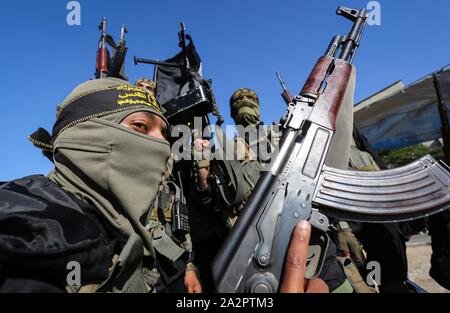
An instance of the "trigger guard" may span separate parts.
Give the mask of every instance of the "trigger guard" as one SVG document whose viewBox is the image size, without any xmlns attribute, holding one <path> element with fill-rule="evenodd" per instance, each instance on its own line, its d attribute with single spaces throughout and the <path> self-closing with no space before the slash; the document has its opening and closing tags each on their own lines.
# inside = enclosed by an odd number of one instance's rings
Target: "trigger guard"
<svg viewBox="0 0 450 313">
<path fill-rule="evenodd" d="M 312 228 L 310 243 L 308 250 L 307 263 L 306 262 L 305 278 L 310 280 L 317 278 L 320 274 L 322 270 L 326 257 L 329 244 L 329 237 L 327 233 L 319 230 L 315 228 Z"/>
</svg>

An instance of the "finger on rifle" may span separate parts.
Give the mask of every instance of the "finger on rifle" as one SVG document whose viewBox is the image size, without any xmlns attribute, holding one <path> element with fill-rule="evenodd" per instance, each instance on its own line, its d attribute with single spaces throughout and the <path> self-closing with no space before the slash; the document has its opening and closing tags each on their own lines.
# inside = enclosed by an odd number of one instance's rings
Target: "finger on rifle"
<svg viewBox="0 0 450 313">
<path fill-rule="evenodd" d="M 284 274 L 280 290 L 281 292 L 292 293 L 299 293 L 304 292 L 306 263 L 308 254 L 308 247 L 311 234 L 311 225 L 306 221 L 302 221 L 298 224 L 297 224 L 292 235 L 285 261 Z"/>
</svg>

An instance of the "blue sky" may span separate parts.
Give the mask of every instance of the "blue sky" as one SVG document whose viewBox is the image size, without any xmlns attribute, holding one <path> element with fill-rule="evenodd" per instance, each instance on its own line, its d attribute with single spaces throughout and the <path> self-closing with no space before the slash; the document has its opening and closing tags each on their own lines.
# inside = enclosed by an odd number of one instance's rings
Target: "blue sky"
<svg viewBox="0 0 450 313">
<path fill-rule="evenodd" d="M 0 19 L 2 23 L 2 47 L 0 51 L 3 73 L 0 89 L 2 97 L 0 107 L 1 125 L 0 181 L 38 173 L 46 174 L 52 166 L 25 137 L 41 126 L 51 131 L 55 118 L 55 108 L 76 85 L 93 77 L 98 37 L 97 25 L 104 15 L 109 19 L 108 31 L 117 38 L 122 24 L 126 24 L 129 31 L 127 41 L 130 48 L 127 61 L 127 73 L 132 81 L 142 76 L 152 76 L 152 66 L 134 66 L 132 56 L 163 59 L 178 53 L 177 34 L 179 22 L 184 21 L 195 42 L 203 61 L 205 77 L 211 78 L 221 112 L 230 124 L 228 101 L 233 91 L 241 86 L 254 89 L 260 96 L 263 120 L 267 123 L 280 119 L 285 107 L 280 95 L 280 89 L 274 71 L 280 71 L 292 93 L 298 92 L 317 59 L 324 51 L 332 35 L 348 33 L 350 22 L 335 15 L 336 6 L 365 7 L 368 1 L 332 0 L 313 1 L 293 0 L 193 0 L 189 1 L 173 0 L 156 1 L 81 0 L 81 26 L 67 26 L 66 21 L 68 0 L 29 1 L 2 1 L 0 5 Z M 368 26 L 355 62 L 358 72 L 356 100 L 361 100 L 399 79 L 409 83 L 449 63 L 450 41 L 450 0 L 381 0 L 381 26 Z"/>
</svg>

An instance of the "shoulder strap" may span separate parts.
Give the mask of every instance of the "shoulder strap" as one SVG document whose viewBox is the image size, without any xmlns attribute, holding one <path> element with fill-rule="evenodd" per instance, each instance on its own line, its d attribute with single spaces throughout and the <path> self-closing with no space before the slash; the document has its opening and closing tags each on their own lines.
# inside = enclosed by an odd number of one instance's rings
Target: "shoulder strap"
<svg viewBox="0 0 450 313">
<path fill-rule="evenodd" d="M 152 243 L 156 251 L 163 255 L 169 259 L 174 262 L 180 258 L 180 257 L 187 251 L 175 243 L 167 233 L 164 227 L 160 222 L 156 222 L 156 226 L 151 230 L 152 234 Z"/>
<path fill-rule="evenodd" d="M 144 275 L 143 266 L 143 258 L 144 248 L 142 240 L 137 234 L 132 234 L 122 250 L 116 263 L 114 264 L 106 281 L 99 285 L 97 292 L 131 293 L 145 293 L 150 291 L 156 281 L 151 285 Z"/>
<path fill-rule="evenodd" d="M 246 193 L 245 187 L 243 183 L 244 174 L 240 162 L 233 160 L 222 160 L 223 164 L 224 164 L 228 174 L 235 189 L 235 196 L 233 200 L 234 205 L 242 203 L 245 199 Z"/>
</svg>

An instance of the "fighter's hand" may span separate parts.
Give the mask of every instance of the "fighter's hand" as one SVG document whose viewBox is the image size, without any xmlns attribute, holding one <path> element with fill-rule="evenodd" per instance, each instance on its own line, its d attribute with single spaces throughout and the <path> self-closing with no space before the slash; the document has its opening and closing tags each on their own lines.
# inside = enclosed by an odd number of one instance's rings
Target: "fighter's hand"
<svg viewBox="0 0 450 313">
<path fill-rule="evenodd" d="M 280 292 L 285 293 L 328 293 L 329 289 L 326 283 L 322 279 L 305 280 L 306 263 L 308 254 L 308 247 L 311 234 L 311 225 L 306 221 L 301 221 L 295 228 L 291 238 L 291 240 L 286 257 L 284 268 L 284 273 L 280 288 Z"/>
<path fill-rule="evenodd" d="M 346 257 L 351 259 L 355 264 L 357 266 L 363 266 L 365 263 L 365 259 L 362 247 L 358 240 L 350 228 L 344 228 L 339 231 L 336 236 L 337 238 L 337 245 L 338 249 L 342 251 Z"/>
<path fill-rule="evenodd" d="M 187 293 L 202 293 L 202 288 L 195 271 L 186 271 L 184 279 L 185 288 Z"/>
<path fill-rule="evenodd" d="M 203 152 L 209 145 L 209 141 L 205 139 L 196 139 L 194 142 L 194 147 L 197 152 Z"/>
<path fill-rule="evenodd" d="M 209 167 L 204 167 L 198 169 L 199 184 L 200 190 L 206 190 L 208 187 L 208 179 L 210 171 Z M 197 139 L 194 143 L 194 147 L 196 152 L 198 153 L 202 153 L 202 158 L 203 160 L 207 160 L 206 156 L 204 153 L 210 143 L 208 140 L 202 139 Z"/>
<path fill-rule="evenodd" d="M 200 168 L 199 170 L 198 168 L 199 186 L 200 190 L 206 190 L 208 187 L 208 183 L 209 171 L 210 173 L 209 168 Z"/>
</svg>

